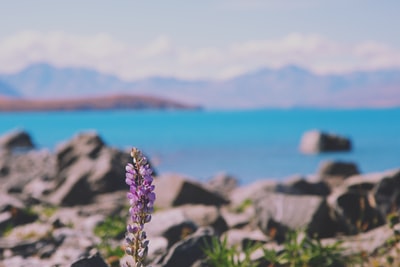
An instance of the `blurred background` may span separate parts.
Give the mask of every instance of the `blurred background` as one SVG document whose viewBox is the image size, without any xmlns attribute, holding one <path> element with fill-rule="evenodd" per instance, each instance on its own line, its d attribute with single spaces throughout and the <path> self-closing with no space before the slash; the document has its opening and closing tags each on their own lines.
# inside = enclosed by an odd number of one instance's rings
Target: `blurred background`
<svg viewBox="0 0 400 267">
<path fill-rule="evenodd" d="M 150 156 L 159 172 L 178 172 L 202 181 L 220 172 L 230 173 L 246 183 L 262 178 L 283 178 L 297 174 L 304 175 L 314 173 L 323 160 L 339 160 L 355 162 L 363 173 L 399 168 L 400 130 L 400 36 L 398 32 L 400 2 L 392 0 L 382 3 L 370 0 L 339 1 L 211 0 L 185 2 L 173 0 L 161 2 L 88 0 L 82 1 L 21 0 L 0 2 L 0 135 L 15 129 L 23 129 L 31 134 L 37 147 L 54 151 L 58 144 L 83 131 L 96 130 L 108 145 L 124 149 L 137 146 Z M 303 133 L 314 129 L 343 135 L 353 141 L 352 151 L 305 155 L 298 149 Z"/>
</svg>

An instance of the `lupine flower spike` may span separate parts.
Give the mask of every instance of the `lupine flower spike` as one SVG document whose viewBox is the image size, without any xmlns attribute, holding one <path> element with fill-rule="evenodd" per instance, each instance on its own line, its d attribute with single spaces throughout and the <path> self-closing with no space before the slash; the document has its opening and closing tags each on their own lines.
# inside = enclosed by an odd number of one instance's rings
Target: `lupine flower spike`
<svg viewBox="0 0 400 267">
<path fill-rule="evenodd" d="M 127 231 L 125 239 L 126 243 L 125 253 L 132 256 L 136 267 L 143 267 L 143 262 L 147 254 L 149 241 L 147 240 L 146 233 L 144 230 L 144 224 L 150 222 L 155 200 L 154 185 L 152 185 L 153 179 L 152 174 L 152 170 L 149 165 L 145 156 L 143 156 L 142 152 L 136 148 L 132 148 L 131 155 L 134 162 L 126 164 L 126 182 L 130 189 L 127 195 L 130 205 L 129 211 L 130 221 L 127 226 Z"/>
</svg>

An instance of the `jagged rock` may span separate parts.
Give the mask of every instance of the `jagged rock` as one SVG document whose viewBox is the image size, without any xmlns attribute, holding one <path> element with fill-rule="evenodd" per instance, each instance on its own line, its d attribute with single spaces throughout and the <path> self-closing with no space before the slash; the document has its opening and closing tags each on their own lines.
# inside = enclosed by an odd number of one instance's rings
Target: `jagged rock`
<svg viewBox="0 0 400 267">
<path fill-rule="evenodd" d="M 78 135 L 68 142 L 59 147 L 56 154 L 58 170 L 57 182 L 58 184 L 57 188 L 48 198 L 50 202 L 56 205 L 69 205 L 86 204 L 90 202 L 95 195 L 119 190 L 126 189 L 125 178 L 125 165 L 130 159 L 128 154 L 112 148 L 106 147 L 100 137 L 94 133 L 83 133 Z"/>
<path fill-rule="evenodd" d="M 256 243 L 262 244 L 267 242 L 271 240 L 262 232 L 258 229 L 252 230 L 252 231 L 241 229 L 231 229 L 224 233 L 222 239 L 227 238 L 227 243 L 229 247 L 236 246 L 240 246 L 241 248 L 245 248 L 255 244 Z"/>
<path fill-rule="evenodd" d="M 155 185 L 155 192 L 157 196 L 155 206 L 162 208 L 166 208 L 188 204 L 195 204 L 212 205 L 219 206 L 228 203 L 227 200 L 222 197 L 218 194 L 212 192 L 199 183 L 176 175 L 170 176 L 164 176 L 160 177 L 154 181 Z"/>
<path fill-rule="evenodd" d="M 375 201 L 372 194 L 358 190 L 348 190 L 344 188 L 339 188 L 332 193 L 327 199 L 330 206 L 334 209 L 340 224 L 340 230 L 347 234 L 355 234 L 372 229 L 384 224 L 385 220 L 380 212 L 376 207 Z"/>
<path fill-rule="evenodd" d="M 382 176 L 382 178 L 373 189 L 373 193 L 376 200 L 377 205 L 382 214 L 386 215 L 392 212 L 398 212 L 400 209 L 400 170 L 397 170 Z"/>
<path fill-rule="evenodd" d="M 227 230 L 228 228 L 227 224 L 224 219 L 219 210 L 216 206 L 196 205 L 185 205 L 180 207 L 187 218 L 193 222 L 199 227 L 204 227 L 208 226 L 213 228 L 216 233 L 221 233 Z"/>
<path fill-rule="evenodd" d="M 317 196 L 300 196 L 275 193 L 267 193 L 255 202 L 255 207 L 257 216 L 256 219 L 261 231 L 275 239 L 279 242 L 283 241 L 287 230 L 292 229 L 300 229 L 304 228 L 311 236 L 316 235 L 322 238 L 332 236 L 336 233 L 336 225 L 331 215 L 331 211 L 324 198 Z"/>
<path fill-rule="evenodd" d="M 304 133 L 301 139 L 300 146 L 300 151 L 307 154 L 311 154 L 324 152 L 345 151 L 350 151 L 352 147 L 351 140 L 347 138 L 338 135 L 332 134 L 327 133 L 316 130 L 312 130 Z"/>
<path fill-rule="evenodd" d="M 331 190 L 327 183 L 323 181 L 313 182 L 311 182 L 304 178 L 300 177 L 298 178 L 294 178 L 282 184 L 278 184 L 276 189 L 275 192 L 280 193 L 290 194 L 297 195 L 307 195 L 326 196 L 330 194 Z"/>
<path fill-rule="evenodd" d="M 168 250 L 168 241 L 166 238 L 162 237 L 151 237 L 150 242 L 148 248 L 148 254 L 145 260 L 146 265 L 150 266 L 149 264 L 157 259 L 158 258 L 163 256 L 161 255 L 165 255 Z M 120 261 L 121 265 L 124 261 L 123 259 Z"/>
<path fill-rule="evenodd" d="M 53 262 L 62 266 L 66 263 L 71 263 L 83 258 L 88 257 L 92 254 L 93 249 L 95 245 L 100 243 L 99 238 L 93 235 L 93 232 L 79 230 L 79 229 L 65 227 L 57 229 L 54 229 L 52 236 L 57 239 L 62 239 L 63 241 L 60 245 L 57 250 L 52 256 Z"/>
<path fill-rule="evenodd" d="M 0 239 L 0 251 L 8 250 L 8 253 L 15 257 L 16 256 L 21 256 L 25 257 L 36 256 L 42 258 L 48 258 L 56 251 L 57 247 L 61 244 L 63 240 L 59 238 L 55 238 L 49 234 L 52 232 L 52 226 L 48 224 L 38 223 L 35 222 L 13 228 L 9 234 L 5 237 Z"/>
<path fill-rule="evenodd" d="M 2 181 L 2 186 L 1 191 L 12 193 L 22 193 L 23 196 L 28 197 L 32 196 L 32 190 L 36 192 L 36 197 L 40 198 L 44 190 L 37 189 L 36 191 L 32 189 L 32 184 L 38 181 L 43 181 L 43 185 L 46 184 L 45 188 L 52 189 L 51 181 L 54 176 L 55 170 L 55 160 L 53 155 L 47 150 L 32 150 L 25 153 L 13 153 L 3 154 L 0 160 L 1 161 L 2 169 L 7 171 L 3 172 L 1 177 Z M 28 183 L 31 187 L 26 191 Z"/>
<path fill-rule="evenodd" d="M 344 256 L 349 255 L 354 255 L 361 252 L 366 255 L 370 255 L 377 252 L 380 248 L 384 248 L 388 246 L 388 241 L 394 237 L 394 231 L 400 231 L 400 225 L 396 224 L 393 229 L 388 226 L 390 225 L 384 225 L 363 233 L 353 236 L 343 236 L 339 239 L 343 242 L 342 246 L 344 249 Z M 322 245 L 327 245 L 332 244 L 338 241 L 338 239 L 331 238 L 322 240 Z M 387 266 L 385 265 L 378 265 L 381 266 Z M 396 254 L 398 255 L 398 250 Z"/>
<path fill-rule="evenodd" d="M 86 156 L 93 159 L 97 157 L 101 149 L 105 147 L 105 143 L 101 138 L 96 132 L 87 132 L 83 133 L 76 134 L 71 140 L 59 145 L 56 150 L 57 164 L 57 169 L 62 170 L 72 165 L 78 158 L 82 156 Z"/>
<path fill-rule="evenodd" d="M 29 211 L 27 207 L 18 199 L 11 196 L 0 193 L 0 234 L 9 226 L 15 226 L 30 223 L 38 219 L 38 215 Z"/>
<path fill-rule="evenodd" d="M 8 150 L 23 149 L 30 149 L 34 148 L 34 145 L 29 134 L 25 131 L 19 130 L 15 130 L 5 134 L 0 137 L 0 148 L 3 148 Z"/>
<path fill-rule="evenodd" d="M 227 209 L 223 209 L 221 210 L 221 214 L 225 221 L 228 229 L 241 228 L 246 227 L 244 226 L 249 226 L 251 222 L 254 218 L 255 217 L 255 213 L 253 205 L 250 202 L 249 207 L 245 208 L 242 212 L 233 212 Z"/>
<path fill-rule="evenodd" d="M 0 212 L 7 211 L 8 211 L 13 208 L 22 209 L 25 207 L 24 203 L 19 199 L 16 197 L 12 196 L 12 195 L 0 192 Z"/>
<path fill-rule="evenodd" d="M 348 176 L 356 175 L 360 173 L 356 164 L 352 162 L 330 161 L 324 161 L 320 166 L 318 171 L 318 175 L 322 177 L 333 176 L 339 176 L 345 178 L 350 177 Z"/>
<path fill-rule="evenodd" d="M 191 235 L 180 241 L 170 248 L 167 254 L 158 261 L 154 263 L 153 267 L 185 267 L 192 266 L 195 262 L 204 258 L 205 257 L 204 250 L 206 244 L 211 244 L 211 240 L 214 234 L 210 228 L 199 228 L 195 233 Z"/>
<path fill-rule="evenodd" d="M 89 158 L 83 158 L 78 162 L 72 165 L 64 175 L 59 183 L 59 187 L 46 199 L 54 205 L 59 206 L 59 205 L 70 206 L 81 204 L 85 204 L 90 203 L 94 195 L 93 191 L 92 191 L 88 182 L 88 177 L 90 174 L 91 169 L 90 168 L 93 163 Z"/>
<path fill-rule="evenodd" d="M 89 216 L 93 216 L 101 214 L 101 215 L 111 217 L 119 216 L 121 214 L 128 214 L 127 206 L 129 202 L 127 198 L 127 190 L 120 190 L 122 191 L 117 191 L 109 193 L 101 194 L 97 195 L 92 199 L 92 203 L 82 206 L 78 208 L 81 215 Z"/>
<path fill-rule="evenodd" d="M 250 184 L 239 187 L 233 190 L 230 195 L 229 198 L 231 206 L 235 208 L 241 206 L 246 201 L 254 202 L 259 196 L 269 192 L 276 192 L 276 188 L 278 185 L 277 181 L 265 179 L 265 180 L 256 181 Z"/>
<path fill-rule="evenodd" d="M 71 175 L 71 169 L 80 176 L 87 176 L 87 180 L 91 190 L 95 194 L 109 192 L 126 188 L 125 179 L 125 165 L 130 159 L 129 153 L 124 153 L 115 149 L 106 146 L 100 136 L 95 133 L 90 132 L 88 133 L 82 133 L 75 136 L 68 142 L 58 148 L 56 153 L 58 170 L 62 179 L 66 175 Z M 80 163 L 81 159 L 85 162 Z M 73 167 L 77 165 L 80 167 Z"/>
<path fill-rule="evenodd" d="M 223 173 L 217 175 L 207 182 L 206 186 L 212 190 L 212 191 L 217 193 L 226 198 L 228 198 L 230 193 L 238 186 L 238 179 L 230 175 Z"/>
<path fill-rule="evenodd" d="M 168 210 L 156 212 L 152 217 L 152 221 L 146 227 L 146 232 L 149 237 L 165 237 L 168 241 L 168 247 L 172 246 L 175 243 L 184 237 L 191 234 L 197 230 L 198 226 L 194 222 L 187 218 L 182 209 L 178 208 Z"/>
<path fill-rule="evenodd" d="M 79 260 L 73 263 L 72 263 L 71 267 L 109 267 L 101 256 L 97 253 L 96 254 Z"/>
<path fill-rule="evenodd" d="M 389 176 L 393 174 L 392 172 L 386 172 L 382 173 L 370 173 L 359 175 L 354 175 L 350 177 L 349 177 L 343 181 L 342 186 L 348 189 L 348 190 L 359 191 L 368 192 L 372 191 L 377 184 L 386 176 Z"/>
<path fill-rule="evenodd" d="M 42 259 L 35 256 L 33 257 L 12 256 L 1 260 L 0 263 L 0 267 L 12 267 L 16 266 L 20 267 L 25 266 L 33 267 L 54 266 L 58 266 L 50 259 Z"/>
</svg>

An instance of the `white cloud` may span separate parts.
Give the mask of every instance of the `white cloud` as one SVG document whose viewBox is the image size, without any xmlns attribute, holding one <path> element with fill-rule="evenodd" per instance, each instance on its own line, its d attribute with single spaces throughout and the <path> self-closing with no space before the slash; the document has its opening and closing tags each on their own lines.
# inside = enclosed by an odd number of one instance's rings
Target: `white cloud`
<svg viewBox="0 0 400 267">
<path fill-rule="evenodd" d="M 15 72 L 34 62 L 48 62 L 57 66 L 79 66 L 91 68 L 107 73 L 114 74 L 125 79 L 136 79 L 155 75 L 172 76 L 189 79 L 196 78 L 209 78 L 216 79 L 227 78 L 262 67 L 279 67 L 290 64 L 296 64 L 320 73 L 339 72 L 355 70 L 400 67 L 400 50 L 379 42 L 341 43 L 325 38 L 320 35 L 293 33 L 279 39 L 261 40 L 253 40 L 229 45 L 221 48 L 211 47 L 197 48 L 181 47 L 165 36 L 161 36 L 149 43 L 142 45 L 124 43 L 114 39 L 110 35 L 104 34 L 84 36 L 55 32 L 46 33 L 36 32 L 22 32 L 0 40 L 0 72 Z"/>
</svg>

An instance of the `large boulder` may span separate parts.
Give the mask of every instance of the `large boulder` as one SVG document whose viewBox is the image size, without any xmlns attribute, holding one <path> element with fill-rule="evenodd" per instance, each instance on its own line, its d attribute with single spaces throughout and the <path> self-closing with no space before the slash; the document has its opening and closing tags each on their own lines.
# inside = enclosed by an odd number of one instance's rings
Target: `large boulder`
<svg viewBox="0 0 400 267">
<path fill-rule="evenodd" d="M 356 164 L 352 162 L 334 161 L 325 161 L 321 163 L 318 171 L 318 175 L 322 177 L 339 176 L 345 178 L 350 177 L 348 176 L 356 175 L 360 173 L 358 168 Z"/>
<path fill-rule="evenodd" d="M 325 199 L 318 196 L 301 196 L 276 193 L 267 193 L 255 202 L 256 217 L 257 223 L 261 230 L 267 235 L 279 242 L 283 241 L 286 233 L 288 230 L 305 229 L 307 233 L 312 236 L 316 235 L 321 238 L 333 236 L 336 232 L 336 223 L 331 216 L 332 212 Z"/>
<path fill-rule="evenodd" d="M 400 170 L 397 170 L 382 176 L 382 179 L 377 183 L 373 189 L 373 193 L 378 207 L 381 212 L 385 215 L 394 212 L 400 212 Z"/>
<path fill-rule="evenodd" d="M 233 208 L 239 208 L 247 203 L 251 203 L 258 199 L 260 195 L 264 195 L 266 193 L 270 193 L 275 192 L 280 185 L 277 181 L 268 179 L 256 181 L 247 185 L 244 185 L 236 188 L 230 193 L 229 198 L 230 203 Z"/>
<path fill-rule="evenodd" d="M 101 254 L 95 253 L 97 254 L 78 260 L 71 264 L 71 267 L 107 267 L 109 266 L 100 255 Z"/>
<path fill-rule="evenodd" d="M 206 183 L 207 187 L 211 190 L 218 193 L 222 196 L 227 198 L 232 191 L 238 186 L 238 179 L 230 175 L 224 173 L 220 173 L 215 176 Z"/>
<path fill-rule="evenodd" d="M 355 190 L 344 188 L 337 188 L 327 199 L 328 203 L 335 211 L 340 227 L 340 231 L 346 234 L 356 234 L 360 232 L 367 231 L 377 227 L 385 223 L 385 220 L 381 213 L 376 206 L 375 200 L 372 194 L 363 190 Z"/>
<path fill-rule="evenodd" d="M 129 153 L 124 153 L 116 149 L 105 146 L 104 141 L 95 133 L 91 132 L 89 133 L 82 133 L 75 136 L 68 142 L 59 147 L 56 152 L 57 164 L 57 189 L 49 197 L 50 202 L 56 205 L 72 205 L 89 203 L 95 195 L 105 193 L 126 189 L 125 178 L 125 165 L 130 159 Z"/>
<path fill-rule="evenodd" d="M 88 157 L 92 159 L 97 158 L 99 153 L 105 146 L 105 144 L 101 137 L 95 132 L 84 132 L 76 135 L 70 140 L 66 142 L 59 145 L 56 150 L 57 164 L 58 169 L 62 170 L 67 168 L 77 161 L 81 157 Z"/>
<path fill-rule="evenodd" d="M 40 198 L 45 189 L 51 187 L 51 181 L 55 173 L 55 157 L 47 150 L 31 150 L 25 153 L 0 153 L 0 176 L 2 183 L 0 190 L 10 193 L 21 193 L 25 197 L 32 197 L 34 193 L 36 198 Z M 41 180 L 40 187 L 33 187 L 33 184 L 37 182 Z M 29 190 L 27 190 L 27 185 L 31 186 Z"/>
<path fill-rule="evenodd" d="M 343 184 L 345 180 L 352 176 L 358 175 L 360 173 L 356 164 L 352 162 L 334 161 L 329 160 L 321 163 L 317 172 L 317 176 L 320 180 L 328 185 L 331 189 L 339 187 Z"/>
<path fill-rule="evenodd" d="M 205 205 L 185 205 L 180 207 L 186 217 L 200 227 L 212 227 L 217 234 L 224 232 L 228 229 L 228 225 L 224 219 L 224 217 L 221 213 L 219 208 L 215 206 Z"/>
<path fill-rule="evenodd" d="M 154 262 L 151 266 L 158 267 L 188 267 L 192 266 L 198 261 L 205 258 L 205 254 L 204 249 L 206 248 L 206 244 L 211 244 L 211 241 L 214 235 L 213 231 L 209 228 L 199 228 L 196 232 L 182 240 L 178 242 L 170 248 L 167 254 L 163 257 Z"/>
<path fill-rule="evenodd" d="M 147 224 L 145 229 L 147 234 L 150 238 L 154 237 L 158 237 L 162 236 L 168 240 L 168 246 L 170 246 L 177 242 L 180 239 L 194 232 L 198 228 L 196 224 L 186 216 L 182 209 L 179 208 L 169 209 L 170 210 L 160 211 L 156 212 L 152 217 L 151 223 Z"/>
<path fill-rule="evenodd" d="M 8 150 L 23 149 L 30 149 L 34 148 L 34 145 L 30 136 L 26 131 L 18 130 L 14 130 L 16 131 L 12 131 L 5 134 L 0 137 L 0 148 L 3 148 Z"/>
<path fill-rule="evenodd" d="M 312 130 L 304 133 L 301 139 L 300 146 L 300 151 L 307 154 L 312 154 L 324 152 L 345 151 L 349 151 L 352 149 L 352 145 L 351 140 L 345 137 L 334 134 L 327 133 L 316 130 Z"/>
<path fill-rule="evenodd" d="M 205 187 L 201 183 L 176 175 L 169 175 L 165 176 L 162 176 L 154 180 L 155 186 L 155 192 L 157 196 L 156 200 L 155 205 L 160 208 L 168 208 L 182 205 L 187 204 L 198 204 L 219 206 L 228 203 L 226 199 L 217 193 L 213 192 Z"/>
<path fill-rule="evenodd" d="M 283 183 L 277 185 L 275 192 L 280 193 L 290 194 L 297 195 L 309 195 L 326 196 L 330 194 L 331 190 L 327 183 L 323 181 L 311 181 L 305 178 L 301 177 L 295 177 L 289 180 L 288 180 Z"/>
</svg>

